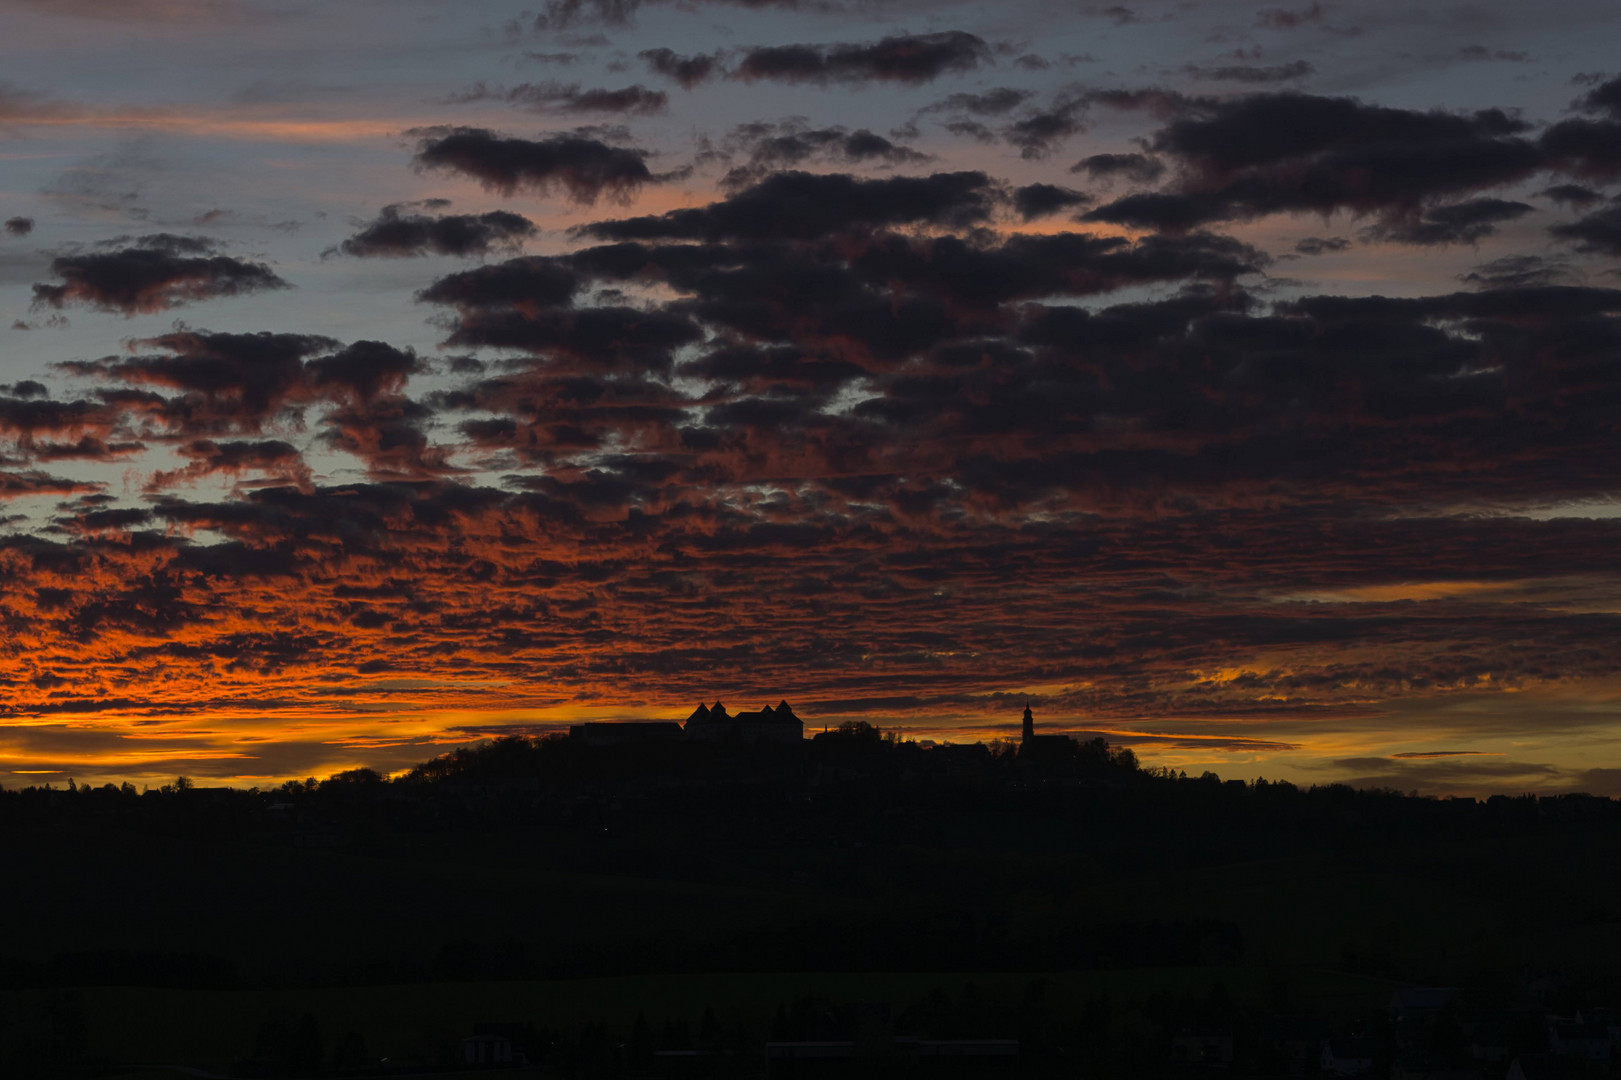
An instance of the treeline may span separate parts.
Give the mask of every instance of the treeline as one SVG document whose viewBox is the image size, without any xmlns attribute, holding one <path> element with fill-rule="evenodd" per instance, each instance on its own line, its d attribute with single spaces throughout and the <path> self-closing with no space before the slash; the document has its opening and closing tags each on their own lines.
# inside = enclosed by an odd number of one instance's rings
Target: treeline
<svg viewBox="0 0 1621 1080">
<path fill-rule="evenodd" d="M 1621 821 L 1621 801 L 1586 794 L 1494 796 L 1488 799 L 1434 798 L 1336 784 L 1301 787 L 1285 781 L 1241 781 L 1141 767 L 1131 751 L 1100 738 L 1071 741 L 1067 753 L 1047 742 L 1039 756 L 1021 752 L 1017 742 L 929 745 L 900 739 L 864 722 L 851 722 L 795 745 L 672 742 L 595 745 L 568 736 L 504 737 L 435 757 L 392 779 L 365 768 L 262 788 L 201 787 L 185 776 L 160 786 L 52 784 L 0 789 L 0 825 L 68 823 L 135 827 L 224 837 L 268 831 L 304 835 L 313 846 L 344 841 L 332 830 L 383 823 L 409 829 L 513 824 L 533 818 L 598 822 L 629 807 L 658 803 L 722 817 L 764 814 L 780 840 L 804 835 L 794 819 L 812 819 L 822 837 L 865 831 L 887 817 L 891 840 L 913 810 L 944 823 L 976 811 L 1007 811 L 1043 819 L 1104 821 L 1111 835 L 1170 830 L 1219 862 L 1245 853 L 1275 854 L 1278 833 L 1307 833 L 1348 857 L 1385 841 L 1420 835 L 1528 830 Z M 1039 826 L 1003 840 L 1018 848 L 1044 832 Z"/>
</svg>

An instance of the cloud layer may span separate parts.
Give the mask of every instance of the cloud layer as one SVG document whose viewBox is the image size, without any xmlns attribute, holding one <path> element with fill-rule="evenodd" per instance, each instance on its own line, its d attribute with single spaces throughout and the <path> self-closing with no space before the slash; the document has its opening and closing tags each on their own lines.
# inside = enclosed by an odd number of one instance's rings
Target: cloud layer
<svg viewBox="0 0 1621 1080">
<path fill-rule="evenodd" d="M 1561 71 L 1558 87 L 1451 94 L 1350 89 L 1332 51 L 1387 32 L 1324 7 L 1242 9 L 1164 55 L 1129 43 L 1209 12 L 1108 9 L 1077 17 L 1095 42 L 1028 19 L 965 21 L 777 4 L 562 3 L 443 47 L 445 70 L 342 128 L 347 82 L 265 78 L 201 109 L 109 106 L 58 86 L 0 92 L 39 197 L 7 210 L 0 280 L 13 302 L 18 365 L 0 388 L 1 761 L 114 776 L 176 766 L 237 777 L 405 761 L 473 732 L 597 717 L 670 716 L 695 699 L 790 700 L 811 720 L 859 717 L 940 739 L 1010 734 L 1026 699 L 1044 724 L 1135 745 L 1147 760 L 1454 791 L 1608 783 L 1621 593 L 1616 571 L 1621 331 L 1621 78 Z M 1434 51 L 1436 70 L 1538 65 L 1475 27 Z M 101 128 L 90 150 L 64 164 L 28 141 Z M 737 22 L 733 36 L 668 31 L 722 16 Z"/>
</svg>

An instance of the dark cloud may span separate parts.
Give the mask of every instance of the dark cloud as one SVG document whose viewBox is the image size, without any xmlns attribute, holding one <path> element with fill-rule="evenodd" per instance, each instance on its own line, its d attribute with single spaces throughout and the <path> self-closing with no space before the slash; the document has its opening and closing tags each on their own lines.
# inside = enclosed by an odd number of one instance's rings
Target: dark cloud
<svg viewBox="0 0 1621 1080">
<path fill-rule="evenodd" d="M 1293 30 L 1308 24 L 1320 22 L 1323 15 L 1322 6 L 1316 2 L 1306 7 L 1298 9 L 1278 8 L 1264 9 L 1256 15 L 1255 25 L 1260 28 L 1281 31 Z"/>
<path fill-rule="evenodd" d="M 1557 203 L 1581 209 L 1603 200 L 1604 196 L 1599 192 L 1579 184 L 1559 184 L 1543 190 L 1539 194 Z"/>
<path fill-rule="evenodd" d="M 1419 218 L 1426 205 L 1523 179 L 1544 166 L 1537 146 L 1522 136 L 1528 125 L 1496 109 L 1464 114 L 1410 111 L 1297 93 L 1255 94 L 1233 100 L 1188 102 L 1150 141 L 1151 148 L 1180 160 L 1184 171 L 1174 192 L 1129 195 L 1090 213 L 1090 219 L 1157 228 L 1183 229 L 1210 222 L 1282 212 L 1347 210 L 1386 217 L 1392 232 Z M 1437 235 L 1446 231 L 1451 216 L 1465 216 L 1474 211 L 1442 209 L 1434 220 Z M 1471 223 L 1453 224 L 1454 233 L 1467 233 Z"/>
<path fill-rule="evenodd" d="M 83 399 L 70 401 L 48 400 L 45 395 L 34 390 L 30 380 L 13 387 L 11 398 L 0 396 L 0 434 L 15 440 L 19 448 L 31 454 L 38 448 L 50 446 L 53 438 L 79 439 L 83 437 L 105 438 L 111 435 L 118 422 L 117 413 L 101 402 Z"/>
<path fill-rule="evenodd" d="M 526 59 L 532 60 L 540 63 L 569 65 L 577 62 L 582 58 L 582 54 L 573 52 L 544 52 L 528 51 L 523 54 Z"/>
<path fill-rule="evenodd" d="M 323 438 L 328 446 L 355 456 L 365 462 L 369 476 L 378 479 L 422 479 L 458 471 L 448 464 L 448 448 L 430 444 L 425 428 L 434 415 L 431 408 L 396 395 L 353 399 L 325 416 Z"/>
<path fill-rule="evenodd" d="M 1420 789 L 1433 793 L 1462 790 L 1509 791 L 1517 792 L 1562 784 L 1568 777 L 1566 771 L 1550 764 L 1509 761 L 1496 756 L 1464 754 L 1440 757 L 1378 758 L 1359 757 L 1335 760 L 1332 764 L 1339 769 L 1359 774 L 1345 782 L 1357 787 L 1378 787 L 1405 791 Z"/>
<path fill-rule="evenodd" d="M 175 451 L 188 461 L 181 469 L 156 472 L 147 483 L 147 491 L 157 491 L 220 474 L 239 476 L 246 472 L 260 472 L 268 484 L 291 484 L 307 491 L 312 489 L 312 474 L 299 450 L 289 443 L 277 440 L 232 441 L 192 440 L 176 446 Z"/>
<path fill-rule="evenodd" d="M 1587 111 L 1598 112 L 1606 112 L 1616 119 L 1621 120 L 1621 77 L 1616 77 L 1599 84 L 1576 102 L 1576 106 Z"/>
<path fill-rule="evenodd" d="M 1500 289 L 1569 284 L 1574 276 L 1563 262 L 1527 254 L 1504 256 L 1491 260 L 1460 276 L 1459 280 L 1481 288 Z"/>
<path fill-rule="evenodd" d="M 1326 238 L 1308 237 L 1296 242 L 1294 249 L 1299 254 L 1310 256 L 1341 252 L 1350 249 L 1352 243 L 1348 239 L 1340 237 L 1330 237 Z"/>
<path fill-rule="evenodd" d="M 148 448 L 141 441 L 115 441 L 110 443 L 95 435 L 83 434 L 75 441 L 39 441 L 28 444 L 26 448 L 31 459 L 37 462 L 50 462 L 68 460 L 112 462 L 127 459 Z"/>
<path fill-rule="evenodd" d="M 291 287 L 266 265 L 216 253 L 212 242 L 164 233 L 135 239 L 127 246 L 108 251 L 58 256 L 51 261 L 51 273 L 64 280 L 62 284 L 34 284 L 34 307 L 62 308 L 72 303 L 130 315 L 163 311 L 199 301 Z"/>
<path fill-rule="evenodd" d="M 921 35 L 895 35 L 870 44 L 798 45 L 759 47 L 746 50 L 727 77 L 746 81 L 769 80 L 796 83 L 814 83 L 888 81 L 920 85 L 948 73 L 969 71 L 994 60 L 990 46 L 977 36 L 961 31 L 947 31 Z"/>
<path fill-rule="evenodd" d="M 1488 61 L 1525 62 L 1530 59 L 1529 54 L 1523 51 L 1513 50 L 1492 50 L 1481 45 L 1475 44 L 1459 48 L 1457 54 L 1458 58 L 1467 61 Z"/>
<path fill-rule="evenodd" d="M 846 174 L 819 175 L 796 171 L 777 174 L 707 207 L 677 210 L 659 216 L 597 222 L 582 229 L 583 234 L 606 239 L 817 239 L 845 229 L 924 223 L 963 228 L 989 219 L 997 194 L 987 175 L 977 172 L 936 173 L 930 176 L 862 180 Z"/>
<path fill-rule="evenodd" d="M 702 339 L 702 330 L 689 318 L 666 312 L 647 312 L 632 308 L 613 306 L 530 313 L 514 309 L 483 309 L 463 313 L 445 344 L 457 347 L 487 347 L 516 350 L 545 356 L 551 365 L 592 371 L 619 370 L 668 372 L 673 363 L 673 351 Z"/>
<path fill-rule="evenodd" d="M 680 372 L 684 375 L 732 383 L 748 393 L 759 394 L 785 387 L 803 391 L 830 391 L 865 373 L 865 368 L 848 360 L 807 351 L 790 346 L 770 347 L 736 345 L 719 349 L 681 365 Z"/>
<path fill-rule="evenodd" d="M 1009 144 L 1019 148 L 1023 157 L 1030 159 L 1039 159 L 1053 152 L 1067 137 L 1085 130 L 1084 115 L 1090 99 L 1084 96 L 1061 96 L 1046 108 L 1030 112 L 1010 122 L 1000 129 L 1000 135 Z"/>
<path fill-rule="evenodd" d="M 443 277 L 417 295 L 419 299 L 432 303 L 458 306 L 466 309 L 507 308 L 526 310 L 569 306 L 581 286 L 580 278 L 575 272 L 551 258 L 535 257 L 515 259 Z"/>
<path fill-rule="evenodd" d="M 1005 87 L 979 93 L 963 92 L 953 94 L 926 108 L 923 112 L 956 111 L 982 116 L 1003 115 L 1022 105 L 1034 97 L 1034 91 Z"/>
<path fill-rule="evenodd" d="M 1369 231 L 1374 238 L 1409 244 L 1430 245 L 1457 243 L 1474 243 L 1494 233 L 1498 223 L 1516 219 L 1535 210 L 1529 204 L 1489 197 L 1429 208 L 1415 218 L 1384 223 Z"/>
<path fill-rule="evenodd" d="M 383 208 L 376 219 L 366 224 L 353 236 L 343 241 L 337 250 L 354 257 L 398 257 L 419 256 L 431 253 L 463 257 L 487 254 L 495 248 L 516 248 L 522 240 L 537 235 L 538 230 L 526 217 L 506 211 L 492 211 L 478 215 L 445 215 L 433 216 L 408 212 L 405 206 L 391 205 Z"/>
<path fill-rule="evenodd" d="M 1084 9 L 1086 14 L 1105 17 L 1111 21 L 1117 26 L 1125 26 L 1134 24 L 1140 21 L 1135 11 L 1128 7 L 1119 4 L 1101 8 L 1097 7 L 1089 7 Z"/>
<path fill-rule="evenodd" d="M 419 131 L 421 138 L 415 160 L 420 167 L 446 169 L 474 177 L 488 189 L 510 195 L 521 190 L 543 196 L 562 190 L 574 202 L 589 204 L 601 197 L 627 198 L 645 185 L 663 182 L 670 178 L 653 174 L 646 165 L 647 153 L 635 149 L 611 146 L 599 140 L 578 135 L 559 135 L 540 140 L 515 139 L 477 128 L 446 128 Z"/>
<path fill-rule="evenodd" d="M 630 25 L 643 0 L 547 0 L 543 10 L 533 19 L 533 27 L 538 30 L 567 30 L 581 25 L 598 24 L 612 26 Z"/>
<path fill-rule="evenodd" d="M 1308 61 L 1298 60 L 1283 64 L 1266 66 L 1252 65 L 1230 65 L 1207 67 L 1188 64 L 1181 68 L 1182 72 L 1202 80 L 1246 83 L 1251 84 L 1271 84 L 1293 81 L 1314 74 L 1315 68 Z"/>
<path fill-rule="evenodd" d="M 305 376 L 310 386 L 318 391 L 336 394 L 345 399 L 369 401 L 384 393 L 396 394 L 403 388 L 410 375 L 421 370 L 421 363 L 411 349 L 402 350 L 378 341 L 357 341 L 334 353 L 309 361 L 305 367 Z"/>
<path fill-rule="evenodd" d="M 335 341 L 319 336 L 268 333 L 246 334 L 181 330 L 133 343 L 134 355 L 62 365 L 74 373 L 124 385 L 126 389 L 98 391 L 105 408 L 137 422 L 154 437 L 180 439 L 193 446 L 214 445 L 219 435 L 259 433 L 272 422 L 301 425 L 305 408 L 317 402 L 336 409 L 357 410 L 398 395 L 411 375 L 423 368 L 414 353 L 374 341 L 360 341 L 340 348 Z"/>
<path fill-rule="evenodd" d="M 1543 132 L 1538 143 L 1551 168 L 1581 178 L 1601 182 L 1610 182 L 1621 176 L 1621 120 L 1570 119 L 1556 123 Z"/>
<path fill-rule="evenodd" d="M 154 351 L 70 366 L 70 371 L 136 386 L 181 391 L 177 397 L 106 395 L 112 403 L 126 409 L 147 411 L 154 419 L 179 432 L 199 434 L 234 431 L 257 431 L 280 411 L 304 399 L 304 359 L 337 345 L 332 340 L 316 336 L 272 333 L 241 334 L 183 330 L 134 343 L 138 347 Z"/>
<path fill-rule="evenodd" d="M 775 171 L 800 165 L 815 158 L 846 164 L 872 164 L 891 166 L 926 163 L 930 157 L 862 128 L 853 132 L 841 127 L 810 129 L 799 123 L 790 122 L 776 125 L 760 124 L 746 125 L 734 132 L 730 141 L 748 153 L 747 163 L 732 168 L 722 180 L 723 187 L 736 189 L 760 182 Z"/>
<path fill-rule="evenodd" d="M 648 115 L 663 112 L 668 105 L 668 95 L 661 91 L 650 90 L 638 84 L 617 89 L 582 89 L 581 84 L 547 81 L 539 83 L 524 83 L 508 89 L 490 87 L 482 83 L 452 96 L 451 102 L 462 103 L 484 100 L 503 101 L 538 111 L 551 111 L 571 113 L 611 113 L 629 115 Z"/>
<path fill-rule="evenodd" d="M 988 126 L 978 121 L 961 119 L 947 122 L 943 125 L 946 130 L 961 137 L 971 138 L 982 143 L 994 143 L 997 137 L 994 131 Z"/>
<path fill-rule="evenodd" d="M 1092 203 L 1093 199 L 1084 193 L 1056 185 L 1037 183 L 1016 188 L 1013 194 L 1015 208 L 1023 220 L 1028 221 Z"/>
<path fill-rule="evenodd" d="M 998 244 L 974 245 L 954 236 L 928 241 L 903 241 L 896 237 L 870 250 L 853 264 L 875 284 L 895 283 L 946 296 L 952 303 L 980 307 L 1024 299 L 1095 295 L 1153 281 L 1230 280 L 1257 271 L 1269 261 L 1261 251 L 1229 238 L 1200 233 L 1177 237 L 1148 236 L 1133 244 L 1121 238 L 1074 233 L 1015 235 Z"/>
<path fill-rule="evenodd" d="M 23 472 L 0 471 L 0 500 L 29 496 L 48 495 L 66 495 L 98 491 L 101 485 L 52 476 L 37 470 Z"/>
<path fill-rule="evenodd" d="M 1553 168 L 1575 176 L 1605 182 L 1621 177 L 1621 76 L 1599 84 L 1572 104 L 1575 109 L 1608 115 L 1601 119 L 1570 119 L 1553 124 L 1541 134 L 1539 144 Z"/>
<path fill-rule="evenodd" d="M 675 82 L 684 89 L 691 90 L 719 73 L 719 54 L 698 54 L 683 56 L 668 48 L 642 50 L 636 55 L 647 63 L 649 70 Z"/>
<path fill-rule="evenodd" d="M 1090 156 L 1078 162 L 1068 170 L 1073 173 L 1083 172 L 1096 179 L 1107 179 L 1120 176 L 1137 183 L 1148 184 L 1157 181 L 1165 172 L 1165 165 L 1159 160 L 1140 153 L 1105 153 Z"/>
<path fill-rule="evenodd" d="M 497 347 L 551 355 L 554 362 L 568 362 L 591 369 L 646 368 L 669 371 L 672 351 L 697 340 L 702 334 L 686 316 L 667 312 L 646 312 L 615 306 L 574 308 L 571 302 L 580 285 L 579 274 L 554 260 L 528 257 L 445 277 L 418 295 L 424 301 L 456 307 L 459 317 L 447 344 L 466 347 Z"/>
<path fill-rule="evenodd" d="M 1550 233 L 1562 240 L 1574 242 L 1579 251 L 1617 256 L 1621 256 L 1621 204 L 1613 204 L 1605 208 L 1586 215 L 1574 222 L 1557 224 L 1549 227 Z"/>
<path fill-rule="evenodd" d="M 31 233 L 34 227 L 34 219 L 21 216 L 16 216 L 6 219 L 4 227 L 7 234 L 15 236 L 25 236 Z"/>
</svg>

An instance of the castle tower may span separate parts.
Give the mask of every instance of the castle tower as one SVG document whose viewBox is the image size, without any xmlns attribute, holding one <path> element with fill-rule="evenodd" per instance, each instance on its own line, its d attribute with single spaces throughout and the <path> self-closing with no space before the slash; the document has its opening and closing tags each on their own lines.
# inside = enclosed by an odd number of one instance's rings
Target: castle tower
<svg viewBox="0 0 1621 1080">
<path fill-rule="evenodd" d="M 1029 743 L 1034 737 L 1033 714 L 1027 703 L 1023 715 L 1023 741 Z"/>
</svg>

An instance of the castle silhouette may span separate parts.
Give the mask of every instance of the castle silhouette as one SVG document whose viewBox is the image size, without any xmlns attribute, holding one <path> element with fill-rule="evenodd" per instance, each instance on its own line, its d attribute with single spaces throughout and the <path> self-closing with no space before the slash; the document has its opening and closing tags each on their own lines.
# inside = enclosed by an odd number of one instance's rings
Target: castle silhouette
<svg viewBox="0 0 1621 1080">
<path fill-rule="evenodd" d="M 690 738 L 709 740 L 733 739 L 748 742 L 800 742 L 803 738 L 803 725 L 784 699 L 774 708 L 768 705 L 757 711 L 728 714 L 723 703 L 718 699 L 712 708 L 700 703 L 684 724 L 684 732 Z"/>
<path fill-rule="evenodd" d="M 683 724 L 673 721 L 635 722 L 591 722 L 570 726 L 570 737 L 597 745 L 673 741 L 733 742 L 756 744 L 796 744 L 803 741 L 804 725 L 784 699 L 775 706 L 731 714 L 719 699 L 711 707 L 700 702 Z M 1034 716 L 1027 701 L 1023 714 L 1019 757 L 1038 762 L 1054 762 L 1074 755 L 1080 746 L 1071 736 L 1060 734 L 1038 734 L 1035 730 Z"/>
<path fill-rule="evenodd" d="M 712 707 L 700 703 L 683 724 L 671 721 L 655 722 L 592 722 L 570 726 L 570 737 L 599 745 L 678 740 L 692 740 L 708 742 L 779 743 L 798 743 L 803 741 L 803 725 L 785 699 L 773 707 L 768 705 L 758 710 L 730 714 L 718 699 Z"/>
</svg>

